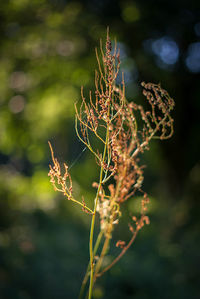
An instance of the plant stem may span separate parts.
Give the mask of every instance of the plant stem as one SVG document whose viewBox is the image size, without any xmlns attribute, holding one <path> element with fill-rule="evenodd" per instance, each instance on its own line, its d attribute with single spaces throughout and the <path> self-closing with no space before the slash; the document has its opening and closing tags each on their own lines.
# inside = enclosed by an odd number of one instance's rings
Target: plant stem
<svg viewBox="0 0 200 299">
<path fill-rule="evenodd" d="M 93 214 L 93 211 L 85 205 L 82 203 L 76 200 L 72 197 L 71 196 L 70 200 L 82 206 L 82 208 L 86 210 L 91 214 Z"/>
<path fill-rule="evenodd" d="M 99 270 L 100 270 L 103 260 L 104 257 L 106 253 L 108 246 L 109 246 L 110 236 L 107 236 L 104 242 L 104 243 L 100 257 L 98 262 L 96 266 L 95 273 L 95 279 L 97 278 Z M 114 203 L 115 203 L 117 198 L 118 198 L 119 193 L 122 181 L 122 180 L 123 179 L 119 180 L 117 184 L 115 196 L 112 202 L 111 203 L 111 210 Z M 126 167 L 125 167 L 123 172 L 123 176 L 121 177 L 125 177 L 126 173 Z M 112 230 L 112 226 L 109 232 L 109 234 L 110 234 Z"/>
<path fill-rule="evenodd" d="M 90 261 L 89 264 L 88 264 L 86 272 L 82 283 L 79 295 L 79 299 L 82 299 L 86 284 L 88 280 L 88 279 L 90 272 L 89 274 L 90 265 Z M 95 255 L 98 249 L 103 235 L 103 231 L 100 231 L 97 238 L 94 249 L 94 255 Z"/>
<path fill-rule="evenodd" d="M 106 253 L 107 249 L 109 245 L 110 237 L 106 237 L 106 239 L 105 239 L 101 254 L 101 255 L 95 269 L 95 275 L 94 280 L 96 280 L 97 275 L 101 267 L 101 265 L 103 261 L 103 259 Z"/>
<path fill-rule="evenodd" d="M 105 268 L 98 274 L 96 274 L 97 277 L 101 276 L 104 273 L 110 269 L 113 265 L 117 263 L 126 252 L 132 244 L 134 241 L 137 235 L 138 231 L 138 229 L 136 229 L 131 239 L 127 245 L 128 246 L 125 246 L 121 252 L 113 261 L 112 263 Z"/>
<path fill-rule="evenodd" d="M 106 138 L 105 147 L 104 145 L 104 150 L 101 167 L 100 173 L 99 184 L 95 200 L 94 207 L 91 224 L 90 235 L 89 245 L 90 255 L 90 282 L 89 291 L 89 295 L 88 299 L 91 299 L 92 297 L 92 292 L 94 276 L 94 262 L 93 264 L 94 258 L 93 245 L 94 227 L 96 214 L 96 210 L 98 201 L 99 195 L 101 188 L 103 176 L 103 164 L 106 156 L 107 146 L 108 148 L 109 132 L 109 127 L 107 124 Z"/>
</svg>

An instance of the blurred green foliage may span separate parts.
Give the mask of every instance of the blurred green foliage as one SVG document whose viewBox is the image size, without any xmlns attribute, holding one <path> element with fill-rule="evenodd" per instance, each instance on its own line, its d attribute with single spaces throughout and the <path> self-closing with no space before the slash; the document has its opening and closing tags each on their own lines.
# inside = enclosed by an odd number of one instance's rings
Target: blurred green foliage
<svg viewBox="0 0 200 299">
<path fill-rule="evenodd" d="M 194 49 L 199 49 L 200 27 L 200 4 L 196 1 L 149 1 L 112 1 L 18 0 L 7 0 L 0 3 L 0 157 L 1 161 L 0 172 L 0 298 L 4 299 L 77 298 L 81 283 L 88 260 L 88 242 L 90 217 L 53 192 L 47 176 L 50 157 L 47 141 L 50 139 L 56 150 L 57 157 L 71 165 L 84 148 L 75 136 L 74 123 L 74 103 L 80 99 L 80 86 L 85 85 L 85 95 L 93 86 L 94 70 L 96 66 L 94 47 L 98 46 L 100 38 L 105 38 L 106 26 L 110 26 L 111 36 L 118 39 L 121 54 L 122 66 L 127 84 L 127 97 L 142 102 L 139 85 L 141 80 L 160 82 L 176 100 L 175 122 L 175 134 L 171 141 L 162 144 L 154 142 L 150 151 L 142 158 L 142 162 L 147 165 L 145 172 L 145 190 L 152 196 L 149 211 L 151 225 L 144 228 L 123 260 L 97 282 L 94 298 L 131 298 L 138 299 L 161 298 L 196 299 L 199 295 L 200 260 L 199 255 L 199 209 L 200 165 L 198 156 L 200 143 L 199 101 L 200 91 L 199 81 L 200 65 L 199 57 Z M 71 169 L 77 198 L 84 195 L 91 205 L 94 192 L 90 186 L 97 176 L 95 164 L 87 150 Z M 137 210 L 137 200 L 129 202 L 124 210 L 125 217 L 115 235 L 115 241 L 122 239 L 127 240 L 130 236 L 127 227 L 128 217 Z M 117 253 L 117 248 L 113 245 L 113 256 Z"/>
</svg>

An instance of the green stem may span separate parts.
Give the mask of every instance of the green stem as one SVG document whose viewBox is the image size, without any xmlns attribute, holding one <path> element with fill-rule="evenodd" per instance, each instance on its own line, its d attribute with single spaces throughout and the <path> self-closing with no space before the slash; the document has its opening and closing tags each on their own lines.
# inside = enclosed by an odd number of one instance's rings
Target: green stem
<svg viewBox="0 0 200 299">
<path fill-rule="evenodd" d="M 107 237 L 105 240 L 101 254 L 101 255 L 95 269 L 95 275 L 94 280 L 96 280 L 97 275 L 100 269 L 105 255 L 107 251 L 109 245 L 110 237 Z"/>
<path fill-rule="evenodd" d="M 105 273 L 107 271 L 121 259 L 122 257 L 130 247 L 134 241 L 136 237 L 139 230 L 140 229 L 136 229 L 131 239 L 127 245 L 128 246 L 125 246 L 119 255 L 114 259 L 112 263 L 102 270 L 102 272 L 98 273 L 96 276 L 98 277 Z"/>
<path fill-rule="evenodd" d="M 108 148 L 109 130 L 109 126 L 107 126 L 106 139 L 103 156 L 101 168 L 100 173 L 99 184 L 95 200 L 94 207 L 91 224 L 90 235 L 89 245 L 90 255 L 90 282 L 89 291 L 89 295 L 88 299 L 90 299 L 92 298 L 92 294 L 94 275 L 94 260 L 93 245 L 94 227 L 96 214 L 96 210 L 98 201 L 99 195 L 101 188 L 103 176 L 103 164 L 106 156 L 107 146 Z"/>
<path fill-rule="evenodd" d="M 88 264 L 86 272 L 82 283 L 79 295 L 79 299 L 82 299 L 86 284 L 87 283 L 90 272 L 89 273 L 90 267 L 90 261 L 89 264 Z M 104 232 L 100 231 L 97 238 L 94 249 L 94 255 L 95 255 L 99 247 L 103 234 L 103 233 Z"/>
<path fill-rule="evenodd" d="M 110 235 L 109 237 L 106 237 L 101 254 L 95 269 L 95 279 L 94 277 L 95 281 L 98 275 L 98 273 L 101 267 L 103 260 L 108 248 L 110 239 Z M 121 186 L 122 180 L 123 179 L 119 180 L 117 184 L 115 196 L 112 201 L 111 204 L 111 209 L 112 211 L 112 207 L 118 197 Z M 124 169 L 123 176 L 121 177 L 125 177 L 126 173 L 126 166 Z M 112 231 L 112 226 L 109 232 L 109 235 Z"/>
</svg>

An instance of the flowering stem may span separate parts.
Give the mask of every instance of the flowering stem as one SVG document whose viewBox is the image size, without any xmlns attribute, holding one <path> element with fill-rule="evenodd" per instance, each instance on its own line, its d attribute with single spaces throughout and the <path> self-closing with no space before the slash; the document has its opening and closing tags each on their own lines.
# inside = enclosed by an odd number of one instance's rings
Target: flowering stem
<svg viewBox="0 0 200 299">
<path fill-rule="evenodd" d="M 89 264 L 88 264 L 86 272 L 83 280 L 82 285 L 80 290 L 79 299 L 82 299 L 86 284 L 88 280 L 90 267 L 90 261 Z M 103 231 L 100 231 L 97 238 L 95 245 L 93 254 L 95 255 L 98 249 L 103 235 Z"/>
<path fill-rule="evenodd" d="M 91 214 L 93 214 L 93 211 L 85 205 L 82 203 L 76 200 L 72 197 L 71 196 L 70 200 L 82 206 L 83 209 L 86 210 Z"/>
<path fill-rule="evenodd" d="M 126 252 L 132 244 L 134 241 L 137 235 L 138 231 L 138 229 L 136 229 L 131 239 L 127 245 L 128 246 L 125 246 L 119 255 L 114 259 L 112 263 L 102 270 L 102 272 L 100 272 L 100 273 L 95 276 L 98 277 L 105 273 L 108 270 L 121 259 L 121 258 Z"/>
<path fill-rule="evenodd" d="M 107 251 L 108 245 L 109 247 L 110 235 L 109 237 L 107 236 L 104 242 L 104 244 L 102 250 L 101 255 L 95 269 L 95 281 L 99 270 L 101 267 L 101 265 L 103 261 L 105 255 Z"/>
<path fill-rule="evenodd" d="M 97 192 L 95 200 L 94 207 L 91 224 L 90 235 L 89 245 L 90 255 L 90 282 L 89 291 L 89 295 L 88 299 L 91 299 L 92 297 L 92 292 L 94 276 L 94 258 L 93 245 L 94 227 L 96 214 L 96 210 L 98 201 L 99 195 L 101 188 L 103 176 L 103 164 L 105 160 L 108 145 L 109 135 L 109 125 L 107 125 L 106 138 L 103 155 L 100 173 L 99 183 Z M 108 112 L 109 114 L 109 111 Z"/>
<path fill-rule="evenodd" d="M 89 247 L 90 260 L 83 281 L 80 292 L 79 299 L 82 298 L 85 292 L 85 287 L 90 277 L 89 287 L 86 298 L 91 299 L 94 285 L 97 278 L 119 261 L 134 241 L 138 232 L 144 225 L 149 223 L 148 217 L 145 214 L 148 201 L 147 194 L 142 190 L 143 174 L 143 166 L 140 165 L 138 155 L 149 149 L 150 139 L 157 138 L 161 140 L 170 138 L 173 133 L 173 120 L 170 113 L 174 106 L 174 101 L 168 94 L 159 84 L 146 83 L 142 82 L 143 92 L 150 106 L 150 110 L 147 110 L 133 102 L 128 102 L 125 97 L 125 86 L 123 74 L 121 83 L 118 87 L 114 85 L 119 72 L 120 62 L 120 56 L 115 47 L 113 52 L 108 29 L 107 34 L 105 54 L 100 43 L 101 60 L 96 52 L 99 71 L 95 71 L 95 101 L 90 93 L 88 102 L 83 94 L 83 88 L 81 88 L 81 94 L 82 102 L 79 109 L 75 106 L 76 115 L 75 122 L 75 128 L 77 135 L 80 140 L 90 151 L 95 157 L 97 165 L 100 165 L 99 180 L 98 184 L 94 181 L 94 187 L 98 186 L 93 209 L 87 207 L 83 197 L 81 201 L 77 201 L 73 196 L 72 180 L 70 175 L 68 166 L 64 162 L 64 175 L 58 161 L 49 142 L 52 158 L 53 166 L 50 165 L 49 176 L 55 191 L 61 192 L 70 200 L 82 207 L 83 211 L 92 215 L 90 230 Z M 143 194 L 141 198 L 141 217 L 138 221 L 135 215 L 132 219 L 136 226 L 135 230 L 129 223 L 129 228 L 133 236 L 125 247 L 125 241 L 119 240 L 115 246 L 123 248 L 119 255 L 115 258 L 111 264 L 102 269 L 103 261 L 109 249 L 109 245 L 112 235 L 114 229 L 114 225 L 118 223 L 121 215 L 121 206 L 126 200 L 134 195 L 137 191 Z M 100 218 L 100 230 L 94 246 L 93 245 L 96 214 L 98 211 Z M 90 132 L 101 144 L 104 150 L 99 152 L 98 146 L 93 148 L 94 142 L 91 143 Z M 103 242 L 99 258 L 95 264 L 95 255 L 100 246 L 101 241 Z M 138 129 L 136 117 L 137 113 L 142 121 Z M 104 235 L 104 242 L 101 239 Z"/>
</svg>

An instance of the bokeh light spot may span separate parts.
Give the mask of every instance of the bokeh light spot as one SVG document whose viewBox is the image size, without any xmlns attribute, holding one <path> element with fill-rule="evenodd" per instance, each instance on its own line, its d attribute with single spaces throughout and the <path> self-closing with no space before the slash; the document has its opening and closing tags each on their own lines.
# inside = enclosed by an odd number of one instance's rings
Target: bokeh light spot
<svg viewBox="0 0 200 299">
<path fill-rule="evenodd" d="M 15 71 L 17 72 L 13 72 L 10 77 L 10 87 L 15 90 L 21 91 L 25 91 L 27 89 L 29 81 L 28 83 L 28 79 L 27 76 L 24 72 L 20 71 Z"/>
<path fill-rule="evenodd" d="M 73 43 L 72 42 L 67 40 L 62 40 L 64 41 L 60 41 L 57 46 L 56 49 L 58 54 L 62 56 L 68 56 L 72 54 L 75 48 Z"/>
<path fill-rule="evenodd" d="M 122 16 L 125 22 L 130 23 L 137 21 L 140 19 L 140 12 L 137 6 L 133 3 L 131 3 L 124 7 L 124 9 L 122 11 Z"/>
<path fill-rule="evenodd" d="M 19 10 L 23 8 L 24 7 L 26 7 L 29 1 L 30 0 L 13 0 L 12 3 L 13 8 L 16 8 L 14 9 Z"/>
<path fill-rule="evenodd" d="M 177 44 L 172 38 L 168 37 L 162 37 L 162 38 L 155 40 L 152 43 L 152 51 L 159 57 L 161 61 L 165 63 L 165 64 L 172 65 L 176 63 L 179 57 L 179 49 Z"/>
<path fill-rule="evenodd" d="M 49 15 L 48 14 L 47 21 L 47 25 L 50 27 L 55 28 L 61 25 L 63 21 L 63 16 L 61 14 L 57 13 L 53 13 Z"/>
<path fill-rule="evenodd" d="M 196 73 L 200 72 L 200 42 L 195 42 L 197 43 L 192 43 L 189 47 L 187 55 L 186 60 L 185 62 L 187 67 L 191 72 Z"/>
<path fill-rule="evenodd" d="M 24 97 L 20 95 L 15 95 L 17 96 L 12 97 L 10 101 L 9 102 L 9 108 L 12 113 L 16 114 L 23 111 L 25 106 L 25 99 Z"/>
</svg>

